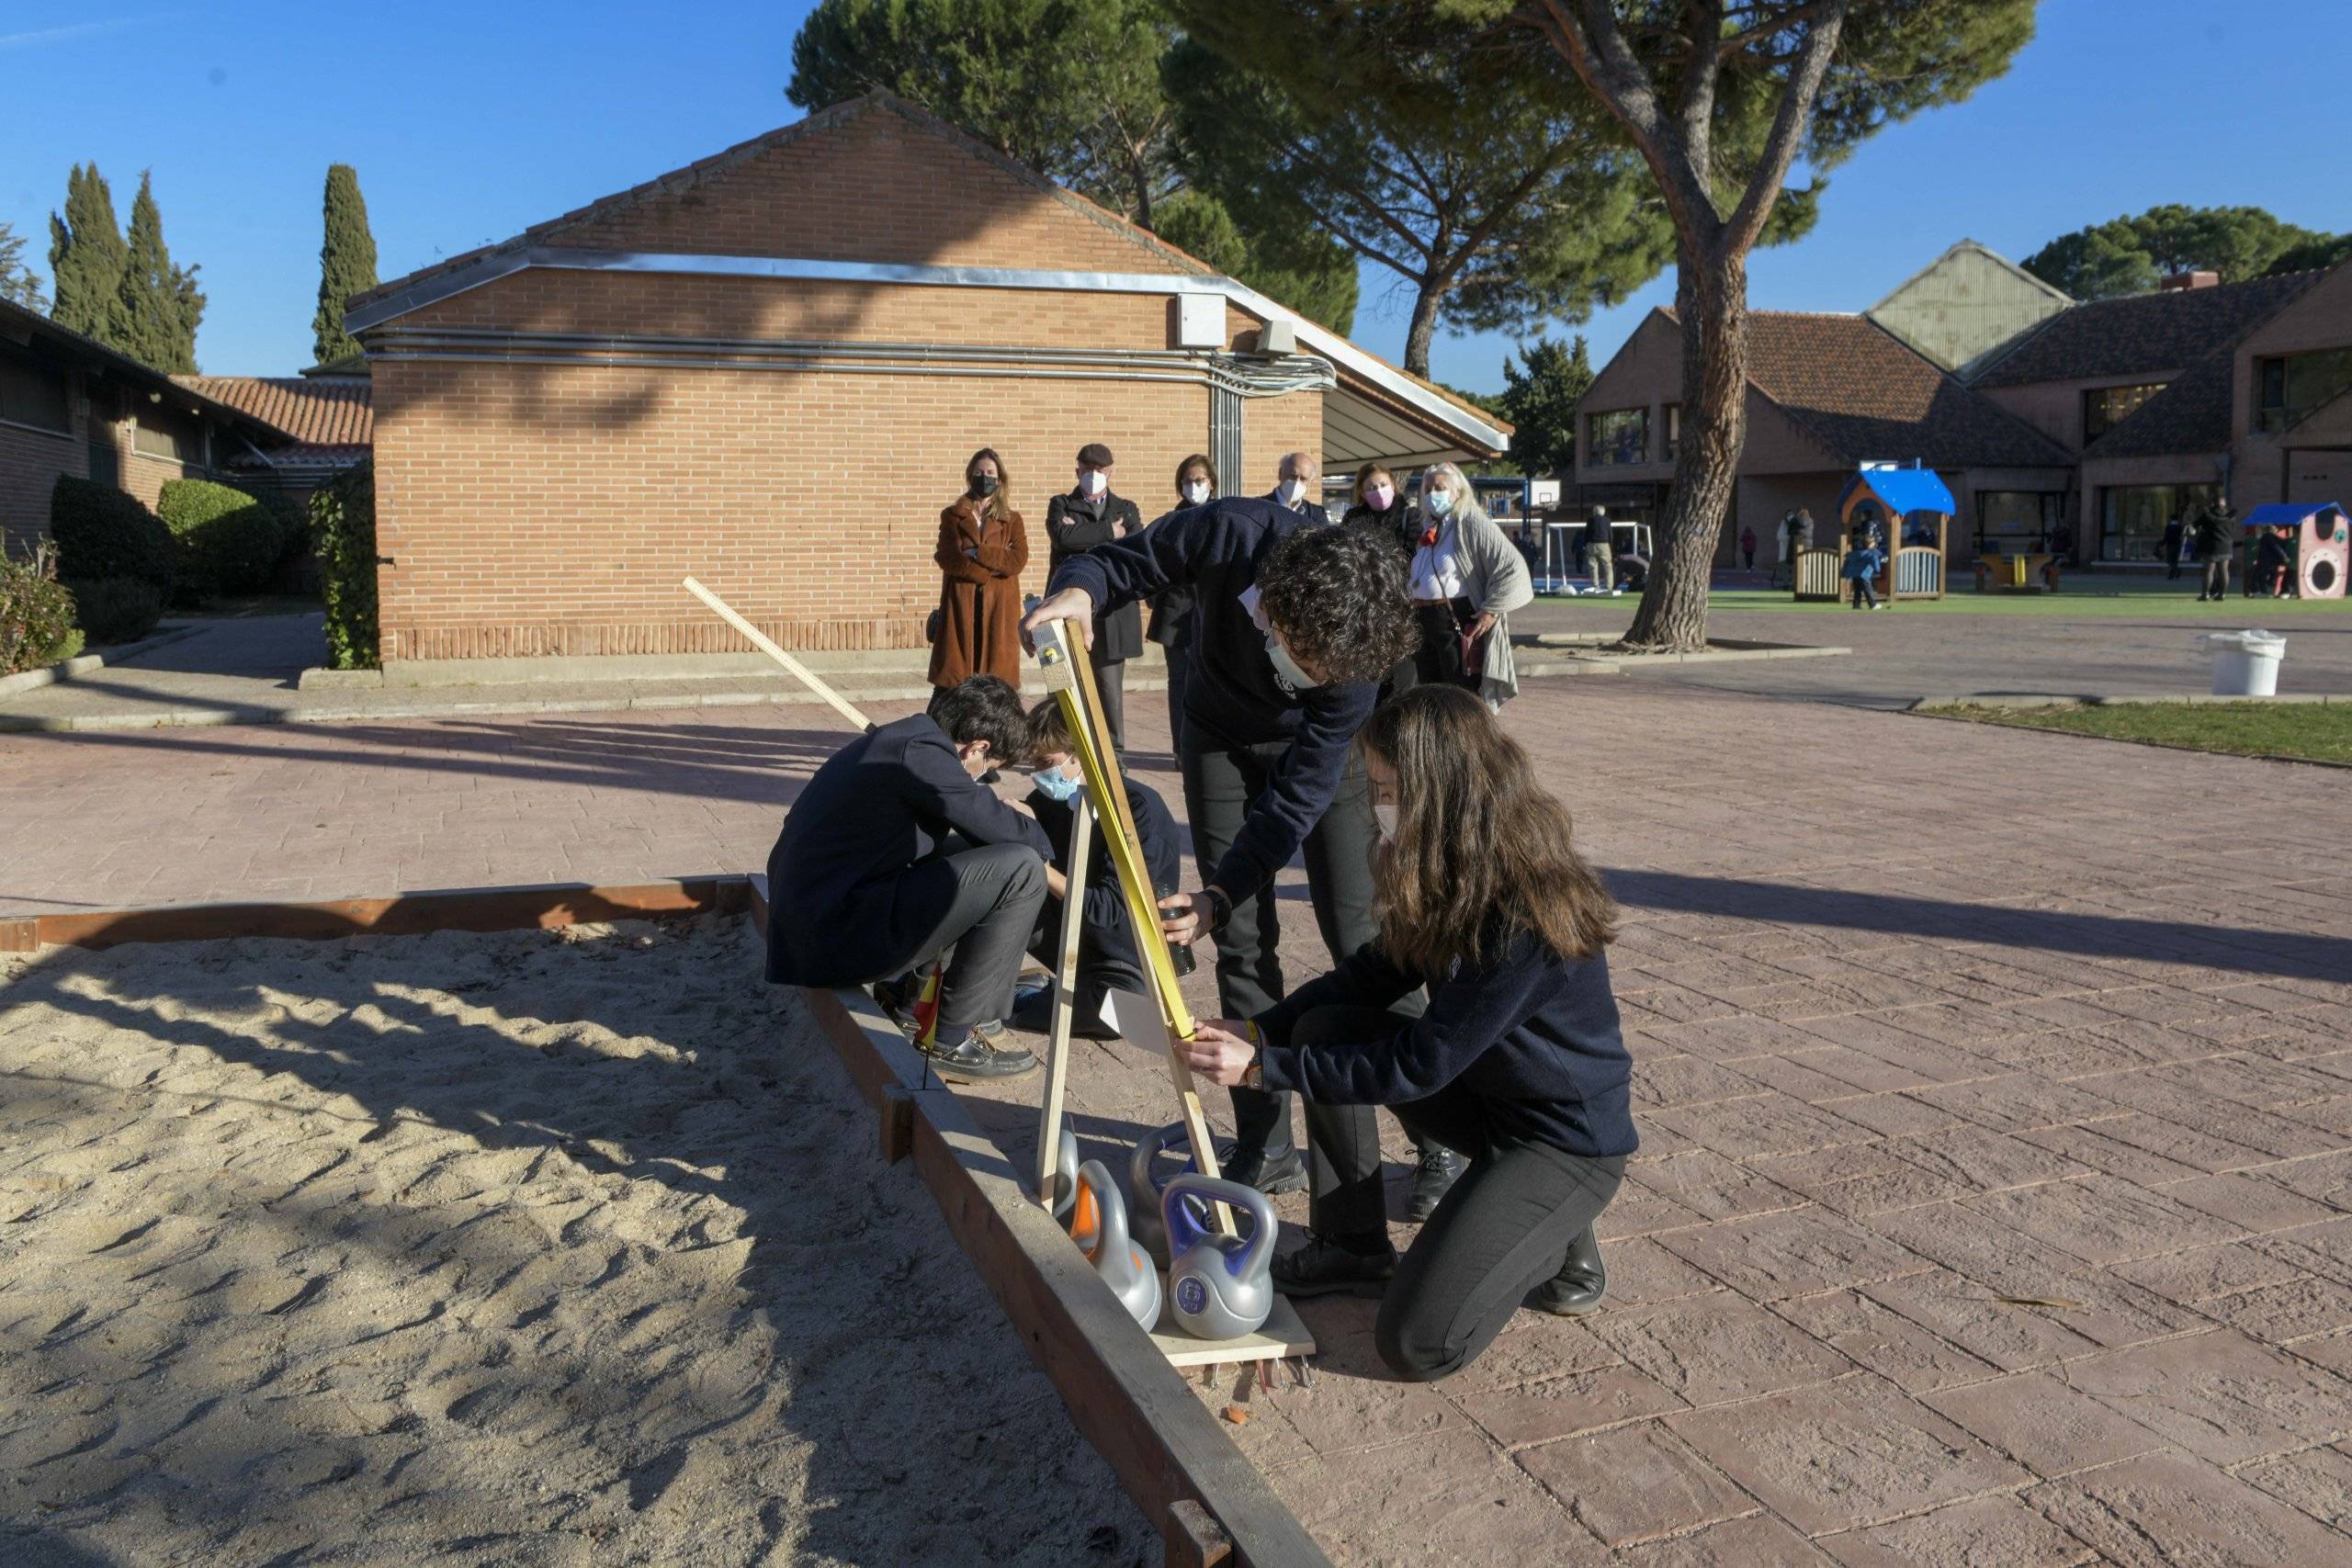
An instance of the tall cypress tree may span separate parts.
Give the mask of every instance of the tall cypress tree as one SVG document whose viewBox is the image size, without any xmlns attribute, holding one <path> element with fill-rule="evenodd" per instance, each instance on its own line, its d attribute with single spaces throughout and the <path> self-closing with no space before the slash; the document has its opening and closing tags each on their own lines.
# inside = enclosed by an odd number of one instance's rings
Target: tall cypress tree
<svg viewBox="0 0 2352 1568">
<path fill-rule="evenodd" d="M 153 195 L 151 175 L 143 174 L 130 220 L 126 263 L 119 288 L 123 337 L 114 345 L 144 364 L 167 373 L 193 373 L 197 368 L 194 353 L 196 331 L 206 299 L 196 285 L 196 267 L 182 268 L 173 264 L 164 240 L 159 210 Z"/>
<path fill-rule="evenodd" d="M 70 171 L 64 214 L 51 213 L 51 270 L 54 297 L 53 321 L 70 329 L 119 347 L 123 333 L 121 283 L 128 254 L 107 183 L 95 165 L 76 164 Z"/>
<path fill-rule="evenodd" d="M 359 344 L 344 330 L 345 301 L 353 295 L 373 288 L 378 282 L 377 252 L 355 168 L 336 163 L 327 170 L 323 200 L 323 240 L 321 254 L 322 273 L 318 308 L 313 321 L 315 363 L 327 364 L 360 353 Z"/>
</svg>

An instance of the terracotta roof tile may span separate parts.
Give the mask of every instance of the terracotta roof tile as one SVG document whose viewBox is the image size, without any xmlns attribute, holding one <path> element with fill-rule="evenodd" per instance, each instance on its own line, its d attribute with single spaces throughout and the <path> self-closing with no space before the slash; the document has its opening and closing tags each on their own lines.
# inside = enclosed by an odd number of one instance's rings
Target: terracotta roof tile
<svg viewBox="0 0 2352 1568">
<path fill-rule="evenodd" d="M 1748 380 L 1809 434 L 1844 461 L 1918 459 L 1934 468 L 2069 466 L 2070 456 L 2029 426 L 1948 374 L 1864 316 L 1756 310 L 1750 316 Z"/>
<path fill-rule="evenodd" d="M 2170 290 L 2078 304 L 2050 318 L 1971 378 L 1975 386 L 2010 386 L 2045 381 L 2177 371 L 2203 360 L 2218 347 L 2232 345 L 2318 280 L 2321 271 L 2307 271 L 2200 288 Z"/>
<path fill-rule="evenodd" d="M 310 446 L 368 447 L 372 442 L 372 384 L 366 378 L 265 378 L 184 376 L 174 378 L 181 385 L 254 417 L 282 433 L 290 443 Z"/>
</svg>

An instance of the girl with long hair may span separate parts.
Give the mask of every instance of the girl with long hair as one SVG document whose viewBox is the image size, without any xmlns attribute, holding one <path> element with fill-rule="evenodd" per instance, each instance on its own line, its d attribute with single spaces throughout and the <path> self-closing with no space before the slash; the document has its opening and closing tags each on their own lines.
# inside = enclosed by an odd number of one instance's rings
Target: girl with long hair
<svg viewBox="0 0 2352 1568">
<path fill-rule="evenodd" d="M 930 683 L 939 692 L 951 690 L 973 675 L 993 675 L 1018 688 L 1023 671 L 1019 626 L 1023 612 L 1019 579 L 1030 558 L 1023 520 L 1008 501 L 1009 476 L 998 453 L 984 446 L 967 461 L 966 492 L 942 511 L 934 559 L 944 575 L 929 673 Z"/>
<path fill-rule="evenodd" d="M 1250 1021 L 1212 1021 L 1181 1047 L 1192 1069 L 1218 1082 L 1295 1090 L 1306 1103 L 1312 1198 L 1308 1243 L 1273 1263 L 1276 1286 L 1289 1294 L 1383 1293 L 1374 1342 L 1399 1377 L 1426 1382 L 1456 1372 L 1483 1351 L 1532 1290 L 1535 1306 L 1567 1316 L 1596 1310 L 1607 1287 L 1592 1224 L 1615 1194 L 1637 1140 L 1629 1109 L 1630 1066 L 1603 951 L 1614 933 L 1614 906 L 1597 874 L 1573 847 L 1568 812 L 1537 783 L 1528 756 L 1479 700 L 1454 687 L 1422 686 L 1379 708 L 1357 737 L 1385 832 L 1374 859 L 1376 938 L 1339 966 Z M 1409 1132 L 1467 1155 L 1470 1162 L 1400 1259 L 1387 1235 L 1374 1106 L 1388 1105 Z M 1391 1010 L 1424 984 L 1430 1003 L 1419 1019 Z"/>
</svg>

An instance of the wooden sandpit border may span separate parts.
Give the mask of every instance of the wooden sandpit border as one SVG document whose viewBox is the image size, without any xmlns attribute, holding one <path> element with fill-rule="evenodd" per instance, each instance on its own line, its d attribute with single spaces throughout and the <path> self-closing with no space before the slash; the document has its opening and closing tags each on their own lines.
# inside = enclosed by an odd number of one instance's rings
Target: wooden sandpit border
<svg viewBox="0 0 2352 1568">
<path fill-rule="evenodd" d="M 1052 1218 L 1029 1197 L 1013 1165 L 973 1122 L 954 1092 L 926 1072 L 923 1059 L 862 991 L 803 988 L 802 995 L 860 1096 L 876 1111 L 886 1158 L 910 1157 L 959 1244 L 1035 1362 L 1060 1393 L 1074 1426 L 1108 1462 L 1129 1495 L 1162 1535 L 1169 1564 L 1190 1568 L 1227 1562 L 1265 1568 L 1328 1568 L 1328 1559 L 1163 1355 L 1125 1313 Z M 484 932 L 710 913 L 749 913 L 763 932 L 768 907 L 764 875 L 713 875 L 618 887 L 565 884 L 449 889 L 318 902 L 201 903 L 0 918 L 0 952 L 254 937 L 316 940 L 456 931 Z"/>
</svg>

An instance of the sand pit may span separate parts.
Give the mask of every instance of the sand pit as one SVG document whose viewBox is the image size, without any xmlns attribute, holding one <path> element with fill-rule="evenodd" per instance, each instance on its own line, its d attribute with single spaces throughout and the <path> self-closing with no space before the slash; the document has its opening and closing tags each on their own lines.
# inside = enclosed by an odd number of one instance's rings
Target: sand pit
<svg viewBox="0 0 2352 1568">
<path fill-rule="evenodd" d="M 197 942 L 0 957 L 0 1558 L 13 1564 L 998 1562 L 1124 1563 L 1158 1559 L 1156 1537 L 1070 1426 L 907 1168 L 880 1162 L 874 1122 L 787 994 L 762 987 L 749 922 L 720 919 L 501 935 Z"/>
</svg>

